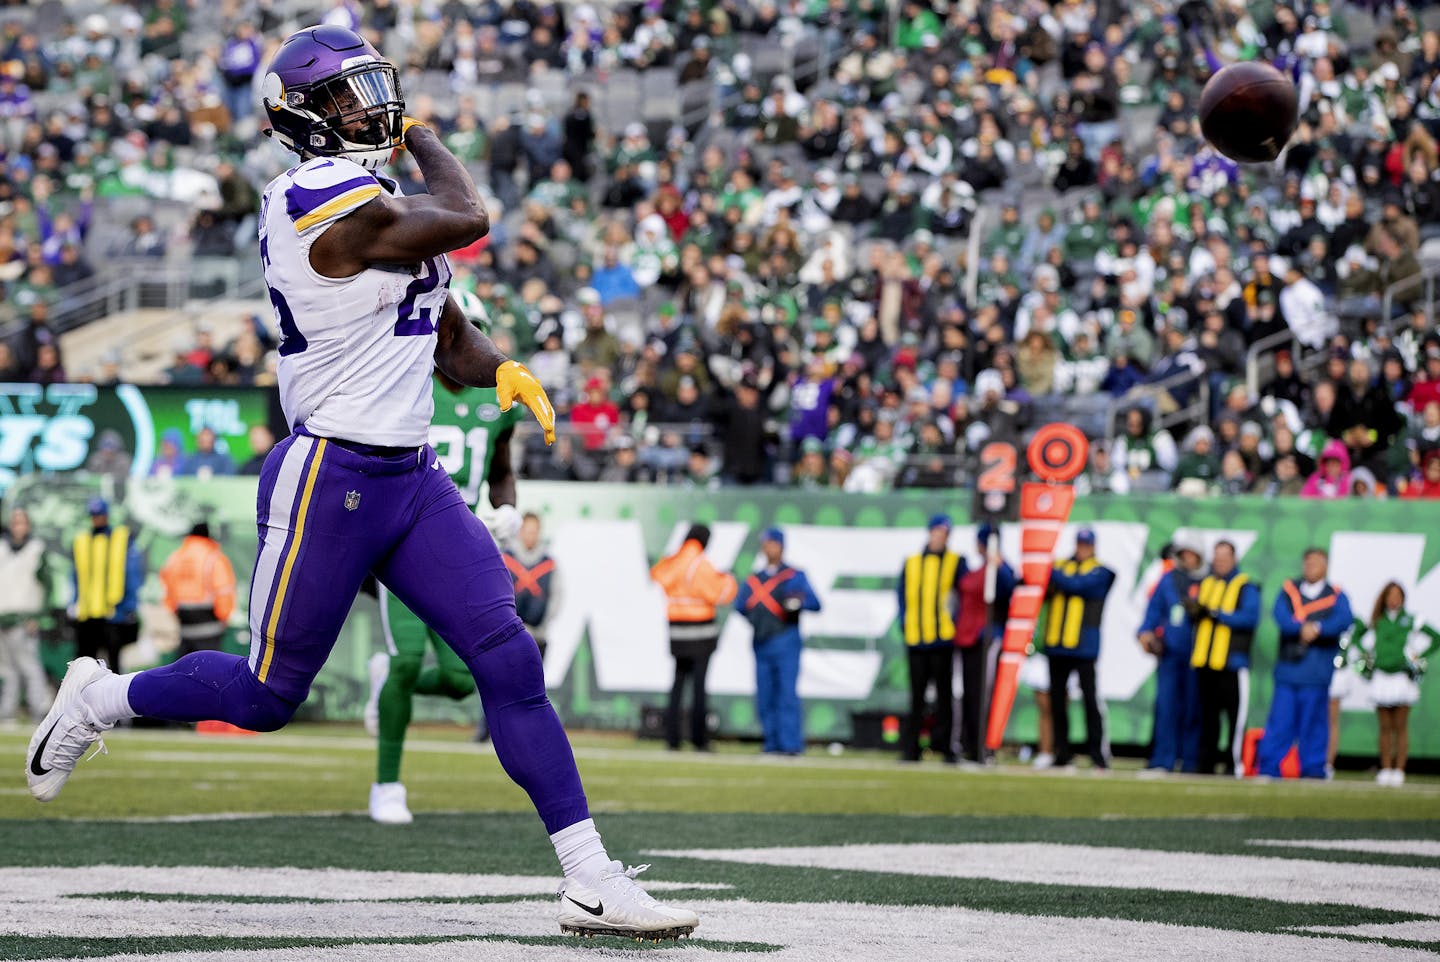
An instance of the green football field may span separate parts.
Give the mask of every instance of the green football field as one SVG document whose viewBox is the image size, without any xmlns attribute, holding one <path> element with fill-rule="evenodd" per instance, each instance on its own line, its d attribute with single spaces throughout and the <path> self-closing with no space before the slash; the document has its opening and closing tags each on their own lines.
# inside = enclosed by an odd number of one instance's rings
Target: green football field
<svg viewBox="0 0 1440 962">
<path fill-rule="evenodd" d="M 934 763 L 906 767 L 877 752 L 762 760 L 747 746 L 727 746 L 715 755 L 672 754 L 624 736 L 579 736 L 576 750 L 597 821 L 614 856 L 652 866 L 642 878 L 660 898 L 695 907 L 703 921 L 693 939 L 656 946 L 562 937 L 552 917 L 557 866 L 542 827 L 489 750 L 444 725 L 418 730 L 405 760 L 414 825 L 382 828 L 363 811 L 373 773 L 373 744 L 354 727 L 295 727 L 274 735 L 205 738 L 186 731 L 121 731 L 106 739 L 111 753 L 83 763 L 59 800 L 44 807 L 30 800 L 21 774 L 26 733 L 0 733 L 0 751 L 14 777 L 0 784 L 0 959 L 112 958 L 270 962 L 671 957 L 705 960 L 766 956 L 779 960 L 1204 959 L 1402 960 L 1440 956 L 1440 779 L 1413 778 L 1403 789 L 1380 788 L 1360 777 L 1301 784 L 1186 778 L 1141 780 L 1132 767 L 1111 773 L 1035 774 L 1016 765 L 966 772 Z"/>
</svg>

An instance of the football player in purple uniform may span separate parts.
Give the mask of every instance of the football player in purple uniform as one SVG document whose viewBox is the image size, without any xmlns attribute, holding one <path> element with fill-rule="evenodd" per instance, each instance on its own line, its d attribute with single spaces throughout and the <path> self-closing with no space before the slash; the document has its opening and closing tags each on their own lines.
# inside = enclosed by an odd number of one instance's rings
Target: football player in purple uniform
<svg viewBox="0 0 1440 962">
<path fill-rule="evenodd" d="M 510 577 L 490 533 L 465 502 L 427 442 L 435 368 L 462 385 L 495 388 L 502 411 L 520 400 L 554 441 L 554 411 L 540 383 L 466 320 L 449 293 L 447 253 L 486 236 L 490 221 L 470 175 L 423 123 L 406 117 L 395 68 L 359 35 L 339 26 L 299 30 L 281 45 L 263 80 L 262 97 L 274 138 L 300 155 L 300 163 L 274 179 L 264 191 L 260 224 L 260 259 L 282 336 L 278 376 L 281 403 L 293 432 L 267 456 L 257 499 L 260 544 L 249 596 L 251 650 L 248 658 L 207 651 L 190 654 L 167 666 L 122 676 L 90 657 L 72 661 L 53 707 L 31 739 L 26 763 L 30 790 L 42 802 L 55 798 L 87 749 L 120 720 L 138 716 L 184 722 L 217 719 L 260 732 L 278 730 L 290 720 L 325 662 L 363 580 L 370 572 L 460 655 L 476 680 L 498 757 L 509 776 L 529 794 L 554 844 L 565 877 L 558 892 L 561 931 L 655 939 L 688 935 L 699 923 L 694 912 L 657 903 L 634 881 L 639 870 L 610 859 L 593 824 L 568 739 L 546 695 L 539 650 L 516 612 Z M 411 152 L 429 193 L 406 197 L 378 170 L 401 148 Z"/>
</svg>

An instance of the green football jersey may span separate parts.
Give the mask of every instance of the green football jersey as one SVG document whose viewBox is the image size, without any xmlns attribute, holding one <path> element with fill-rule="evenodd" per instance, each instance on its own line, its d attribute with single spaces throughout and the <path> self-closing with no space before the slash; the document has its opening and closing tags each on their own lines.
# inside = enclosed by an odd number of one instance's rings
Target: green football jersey
<svg viewBox="0 0 1440 962">
<path fill-rule="evenodd" d="M 524 418 L 525 407 L 516 401 L 508 412 L 500 411 L 495 388 L 465 388 L 454 395 L 436 380 L 434 386 L 434 414 L 429 431 L 429 442 L 436 452 L 443 467 L 455 482 L 467 504 L 473 507 L 477 504 L 482 484 L 487 481 L 497 436 Z"/>
</svg>

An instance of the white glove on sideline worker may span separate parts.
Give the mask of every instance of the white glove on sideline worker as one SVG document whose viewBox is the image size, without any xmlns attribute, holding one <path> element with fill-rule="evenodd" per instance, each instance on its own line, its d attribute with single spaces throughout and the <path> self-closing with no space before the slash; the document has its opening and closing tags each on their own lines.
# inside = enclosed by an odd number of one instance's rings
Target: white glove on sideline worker
<svg viewBox="0 0 1440 962">
<path fill-rule="evenodd" d="M 481 519 L 485 524 L 498 544 L 504 545 L 510 542 L 518 535 L 522 522 L 522 515 L 514 505 L 504 504 L 495 509 L 486 516 L 481 515 Z"/>
</svg>

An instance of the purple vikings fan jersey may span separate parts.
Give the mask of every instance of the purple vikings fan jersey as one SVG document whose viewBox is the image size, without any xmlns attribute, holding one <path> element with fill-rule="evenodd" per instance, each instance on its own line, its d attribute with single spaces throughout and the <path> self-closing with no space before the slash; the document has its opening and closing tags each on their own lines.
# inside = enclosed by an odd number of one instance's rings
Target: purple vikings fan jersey
<svg viewBox="0 0 1440 962">
<path fill-rule="evenodd" d="M 443 254 L 414 265 L 373 266 L 347 278 L 328 278 L 314 271 L 309 258 L 312 245 L 338 220 L 384 193 L 396 194 L 396 185 L 351 161 L 339 157 L 310 159 L 272 180 L 262 198 L 259 232 L 264 275 L 281 334 L 278 380 L 282 408 L 292 429 L 304 425 L 309 434 L 381 446 L 418 446 L 425 443 L 433 411 L 432 379 L 438 322 L 447 298 L 451 270 Z"/>
</svg>

